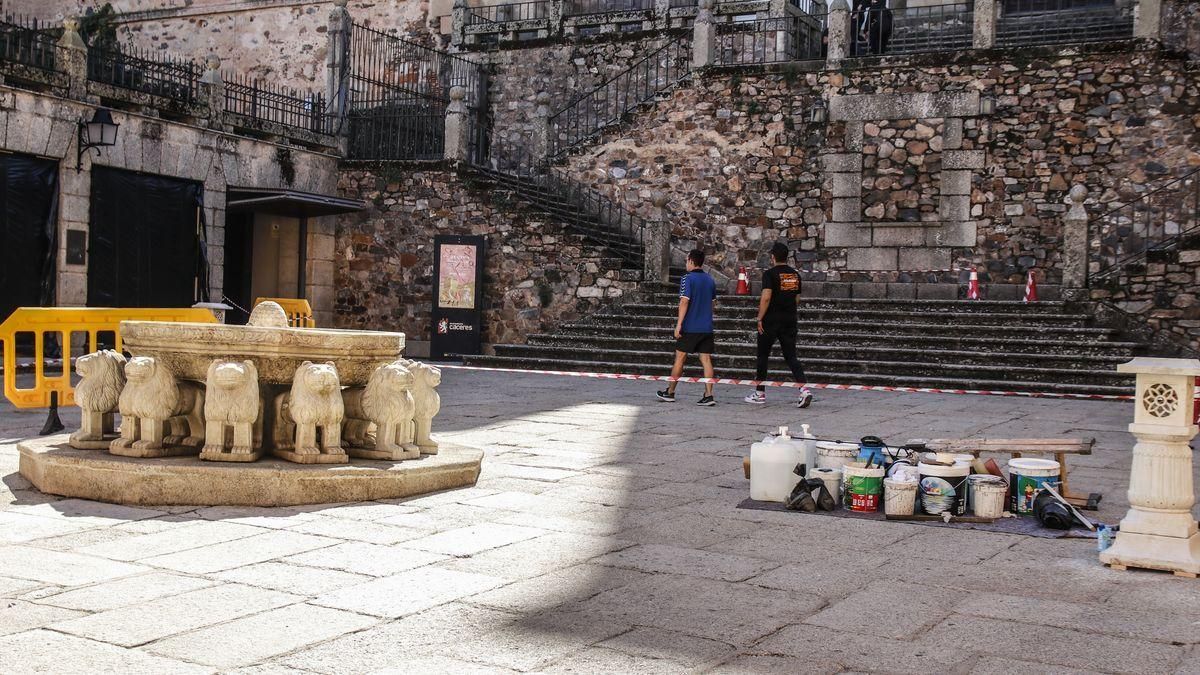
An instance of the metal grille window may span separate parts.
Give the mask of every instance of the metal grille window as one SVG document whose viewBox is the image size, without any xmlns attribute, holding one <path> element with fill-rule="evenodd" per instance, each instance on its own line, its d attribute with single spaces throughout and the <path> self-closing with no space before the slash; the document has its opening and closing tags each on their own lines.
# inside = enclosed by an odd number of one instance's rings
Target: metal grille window
<svg viewBox="0 0 1200 675">
<path fill-rule="evenodd" d="M 1103 41 L 1131 38 L 1133 33 L 1133 3 L 1117 5 L 1111 2 L 1082 2 L 1078 0 L 1004 0 L 1001 15 L 996 24 L 996 45 L 1001 46 L 1012 46 Z"/>
<path fill-rule="evenodd" d="M 806 15 L 724 24 L 718 26 L 716 58 L 718 64 L 727 66 L 775 63 L 796 61 L 817 60 L 824 58 L 824 42 L 825 16 L 810 16 Z"/>
<path fill-rule="evenodd" d="M 197 101 L 200 68 L 190 60 L 165 58 L 154 59 L 144 52 L 133 51 L 125 52 L 92 46 L 88 52 L 88 78 L 93 81 L 166 98 L 178 103 L 191 104 Z"/>
<path fill-rule="evenodd" d="M 565 0 L 563 12 L 563 16 L 576 16 L 598 14 L 608 14 L 635 11 L 643 11 L 654 10 L 654 0 Z"/>
<path fill-rule="evenodd" d="M 550 14 L 550 3 L 545 0 L 531 2 L 512 3 L 475 7 L 469 8 L 467 25 L 487 24 L 544 19 L 548 18 Z"/>
<path fill-rule="evenodd" d="M 38 23 L 36 19 L 27 19 L 9 16 L 0 22 L 0 58 L 6 61 L 48 71 L 55 71 L 57 46 L 55 36 Z"/>
<path fill-rule="evenodd" d="M 855 14 L 853 25 L 853 35 L 856 54 L 912 53 L 969 49 L 973 44 L 973 1 L 910 7 L 870 12 Z M 885 12 L 887 16 L 877 16 Z"/>
<path fill-rule="evenodd" d="M 267 122 L 316 133 L 329 133 L 323 95 L 315 93 L 304 93 L 273 88 L 259 80 L 239 78 L 233 75 L 225 75 L 225 107 L 226 111 L 244 116 L 253 121 Z"/>
</svg>

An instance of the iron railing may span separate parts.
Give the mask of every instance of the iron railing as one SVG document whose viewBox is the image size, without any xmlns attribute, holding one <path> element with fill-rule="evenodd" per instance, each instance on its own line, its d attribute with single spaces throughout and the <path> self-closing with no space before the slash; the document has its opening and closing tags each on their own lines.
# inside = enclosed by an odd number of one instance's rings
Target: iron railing
<svg viewBox="0 0 1200 675">
<path fill-rule="evenodd" d="M 190 60 L 167 58 L 151 58 L 149 54 L 128 48 L 124 51 L 119 51 L 93 46 L 88 49 L 88 80 L 162 97 L 181 104 L 194 104 L 198 99 L 200 67 Z"/>
<path fill-rule="evenodd" d="M 469 25 L 502 23 L 516 21 L 525 21 L 547 19 L 550 14 L 550 2 L 546 0 L 539 0 L 531 2 L 510 3 L 469 8 L 467 23 Z"/>
<path fill-rule="evenodd" d="M 563 17 L 610 14 L 637 11 L 652 11 L 654 7 L 654 0 L 564 0 L 563 7 Z"/>
<path fill-rule="evenodd" d="M 1181 240 L 1200 235 L 1200 169 L 1194 169 L 1126 203 L 1107 209 L 1098 216 L 1089 219 L 1089 284 L 1112 281 L 1122 273 L 1128 265 L 1141 262 L 1152 262 L 1156 254 L 1176 249 Z"/>
<path fill-rule="evenodd" d="M 825 15 L 828 11 L 826 4 L 823 0 L 788 0 L 788 4 L 805 14 L 812 15 Z"/>
<path fill-rule="evenodd" d="M 390 103 L 371 108 L 359 108 L 351 110 L 348 117 L 350 134 L 348 153 L 351 158 L 358 160 L 438 160 L 444 159 L 445 117 L 445 107 L 439 102 L 422 99 L 415 99 L 408 103 Z"/>
<path fill-rule="evenodd" d="M 455 86 L 465 87 L 468 106 L 477 106 L 482 94 L 484 75 L 478 63 L 355 23 L 352 28 L 350 55 L 351 109 L 361 100 L 375 106 L 378 102 L 405 98 L 411 95 L 444 101 L 449 99 L 449 90 Z"/>
<path fill-rule="evenodd" d="M 242 115 L 253 121 L 273 123 L 295 129 L 319 133 L 330 133 L 323 94 L 317 93 L 307 93 L 275 88 L 255 78 L 242 78 L 227 73 L 224 77 L 225 107 L 226 112 Z"/>
<path fill-rule="evenodd" d="M 52 71 L 56 70 L 57 38 L 35 19 L 9 16 L 0 22 L 0 59 L 8 62 L 20 64 L 41 70 Z"/>
<path fill-rule="evenodd" d="M 1133 33 L 1133 3 L 1121 6 L 1110 3 L 1097 3 L 1093 0 L 1001 0 L 1001 15 L 996 24 L 996 46 L 1016 46 L 1105 41 L 1131 38 Z"/>
<path fill-rule="evenodd" d="M 799 15 L 718 25 L 715 55 L 715 63 L 724 66 L 763 64 L 824 59 L 823 33 L 826 21 L 826 16 Z"/>
<path fill-rule="evenodd" d="M 639 106 L 653 99 L 688 75 L 691 69 L 692 46 L 690 36 L 680 36 L 672 39 L 625 70 L 577 98 L 550 118 L 550 157 L 557 157 L 587 140 L 603 129 L 619 123 L 629 113 Z"/>
<path fill-rule="evenodd" d="M 891 31 L 885 40 L 879 30 L 879 23 L 870 23 L 871 27 L 876 29 L 875 33 L 858 34 L 859 43 L 870 51 L 873 46 L 883 47 L 878 53 L 892 53 L 899 54 L 958 50 L 972 48 L 973 42 L 974 0 L 962 2 L 891 9 Z"/>
</svg>

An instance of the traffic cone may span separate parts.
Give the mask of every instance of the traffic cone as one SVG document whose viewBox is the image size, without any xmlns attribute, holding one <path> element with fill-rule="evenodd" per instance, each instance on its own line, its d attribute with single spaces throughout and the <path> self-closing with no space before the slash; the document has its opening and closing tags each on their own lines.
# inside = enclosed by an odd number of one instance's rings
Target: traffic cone
<svg viewBox="0 0 1200 675">
<path fill-rule="evenodd" d="M 1028 273 L 1027 283 L 1025 288 L 1024 301 L 1026 303 L 1037 302 L 1038 300 L 1036 278 L 1032 269 Z"/>
<path fill-rule="evenodd" d="M 980 300 L 980 293 L 978 275 L 976 271 L 972 271 L 969 278 L 968 293 L 968 299 L 973 300 Z"/>
<path fill-rule="evenodd" d="M 751 291 L 750 290 L 746 269 L 743 265 L 739 270 L 737 281 L 737 285 L 735 293 L 737 295 L 750 295 Z"/>
</svg>

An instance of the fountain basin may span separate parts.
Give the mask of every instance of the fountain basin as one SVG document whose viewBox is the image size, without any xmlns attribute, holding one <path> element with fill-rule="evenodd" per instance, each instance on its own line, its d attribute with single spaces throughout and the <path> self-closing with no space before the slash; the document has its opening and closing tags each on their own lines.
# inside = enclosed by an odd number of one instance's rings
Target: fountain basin
<svg viewBox="0 0 1200 675">
<path fill-rule="evenodd" d="M 256 365 L 260 384 L 290 385 L 296 370 L 305 361 L 335 363 L 342 386 L 364 386 L 375 369 L 402 356 L 405 340 L 404 333 L 286 327 L 142 321 L 122 321 L 121 336 L 124 349 L 136 356 L 149 356 L 168 366 L 177 378 L 204 382 L 210 363 L 215 359 L 251 360 Z"/>
</svg>

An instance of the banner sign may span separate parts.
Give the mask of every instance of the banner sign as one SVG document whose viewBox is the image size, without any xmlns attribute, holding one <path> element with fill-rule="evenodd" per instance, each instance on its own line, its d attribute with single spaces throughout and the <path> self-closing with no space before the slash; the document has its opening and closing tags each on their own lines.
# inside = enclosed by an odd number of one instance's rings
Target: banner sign
<svg viewBox="0 0 1200 675">
<path fill-rule="evenodd" d="M 432 359 L 443 359 L 448 354 L 480 354 L 482 346 L 481 337 L 483 290 L 483 273 L 485 240 L 483 236 L 465 236 L 437 235 L 435 239 L 431 355 Z"/>
</svg>

